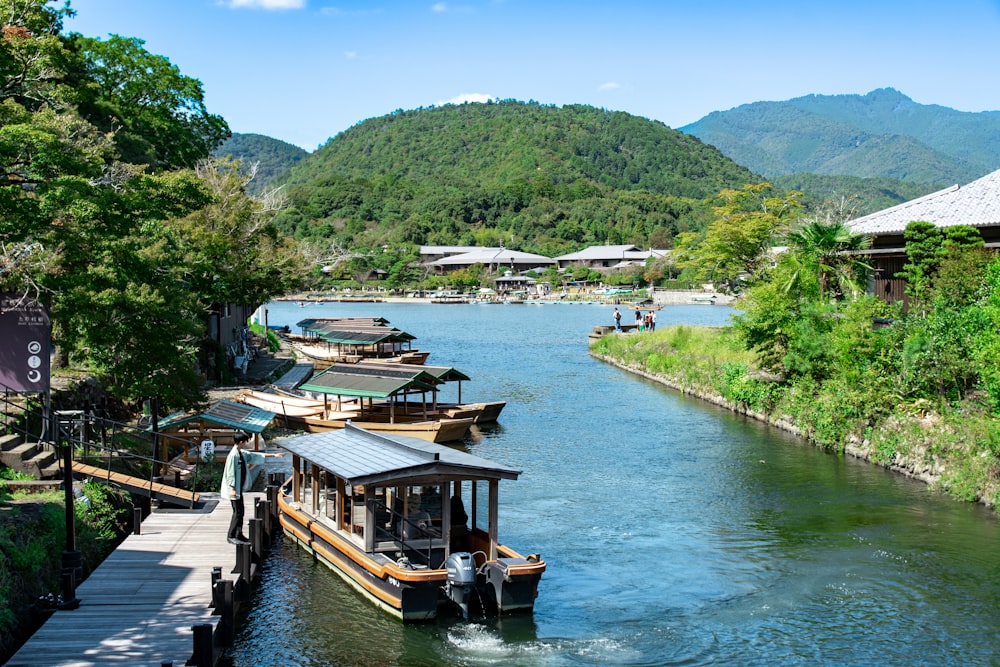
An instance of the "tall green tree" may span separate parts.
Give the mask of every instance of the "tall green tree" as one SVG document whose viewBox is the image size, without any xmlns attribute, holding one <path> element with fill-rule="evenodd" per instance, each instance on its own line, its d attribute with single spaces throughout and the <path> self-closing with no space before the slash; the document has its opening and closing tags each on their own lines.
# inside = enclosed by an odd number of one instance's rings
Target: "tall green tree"
<svg viewBox="0 0 1000 667">
<path fill-rule="evenodd" d="M 205 335 L 204 317 L 211 303 L 260 303 L 300 283 L 296 249 L 280 239 L 269 224 L 280 202 L 249 198 L 234 165 L 199 163 L 229 130 L 222 119 L 204 111 L 200 83 L 180 74 L 166 59 L 146 53 L 140 40 L 115 37 L 106 42 L 61 34 L 62 19 L 72 13 L 68 3 L 55 10 L 44 0 L 0 0 L 0 158 L 5 169 L 0 177 L 0 289 L 32 290 L 51 304 L 54 338 L 62 360 L 94 373 L 116 397 L 131 403 L 155 394 L 168 406 L 187 407 L 202 399 L 196 361 L 199 339 Z"/>
<path fill-rule="evenodd" d="M 736 291 L 741 280 L 751 278 L 761 267 L 770 263 L 769 251 L 776 237 L 784 233 L 800 211 L 799 193 L 790 192 L 780 196 L 773 193 L 773 187 L 767 183 L 745 185 L 741 190 L 724 189 L 719 196 L 719 202 L 714 208 L 714 218 L 709 224 L 703 236 L 695 233 L 685 233 L 677 236 L 679 268 L 698 271 L 706 279 L 730 291 Z"/>
</svg>

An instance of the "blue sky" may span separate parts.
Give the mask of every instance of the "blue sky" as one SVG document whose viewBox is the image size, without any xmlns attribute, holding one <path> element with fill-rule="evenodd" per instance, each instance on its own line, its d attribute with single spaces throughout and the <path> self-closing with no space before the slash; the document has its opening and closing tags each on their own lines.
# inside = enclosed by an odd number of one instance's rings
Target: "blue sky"
<svg viewBox="0 0 1000 667">
<path fill-rule="evenodd" d="M 392 112 L 468 99 L 508 98 L 560 105 L 581 103 L 655 119 L 677 129 L 710 113 L 761 100 L 784 100 L 808 94 L 861 94 L 891 86 L 922 104 L 936 104 L 964 111 L 1000 110 L 1000 0 L 794 2 L 790 0 L 441 0 L 71 0 L 78 17 L 66 22 L 65 29 L 104 39 L 111 33 L 143 39 L 149 52 L 165 56 L 186 75 L 202 81 L 207 109 L 225 118 L 234 132 L 263 134 L 312 150 L 360 121 Z"/>
</svg>

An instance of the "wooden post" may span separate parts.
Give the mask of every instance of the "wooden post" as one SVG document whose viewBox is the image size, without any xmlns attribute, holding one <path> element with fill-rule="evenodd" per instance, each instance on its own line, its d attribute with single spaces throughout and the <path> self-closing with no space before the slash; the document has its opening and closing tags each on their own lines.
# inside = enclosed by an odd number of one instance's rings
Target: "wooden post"
<svg viewBox="0 0 1000 667">
<path fill-rule="evenodd" d="M 213 667 L 214 655 L 213 629 L 211 624 L 198 624 L 192 626 L 193 636 L 193 651 L 191 659 L 186 663 L 195 667 Z"/>
<path fill-rule="evenodd" d="M 137 535 L 141 535 L 142 509 L 141 507 L 134 507 L 133 514 L 133 534 Z"/>
<path fill-rule="evenodd" d="M 220 621 L 218 631 L 220 646 L 227 647 L 232 644 L 235 634 L 235 612 L 234 589 L 232 580 L 222 580 L 220 583 L 222 587 L 222 604 L 220 612 Z"/>
<path fill-rule="evenodd" d="M 255 505 L 255 517 L 261 521 L 262 532 L 265 545 L 269 546 L 273 539 L 270 506 L 270 502 L 268 499 L 258 498 Z"/>
<path fill-rule="evenodd" d="M 488 556 L 490 560 L 495 560 L 497 556 L 498 532 L 498 494 L 499 480 L 491 479 L 489 482 L 489 508 L 488 512 L 489 516 L 488 527 L 489 543 Z"/>
<path fill-rule="evenodd" d="M 232 572 L 237 575 L 237 580 L 235 586 L 235 597 L 236 601 L 241 602 L 249 601 L 250 597 L 251 565 L 251 544 L 240 543 L 236 547 L 236 566 Z"/>
<path fill-rule="evenodd" d="M 248 523 L 249 538 L 250 544 L 250 559 L 255 562 L 260 562 L 263 556 L 263 548 L 264 544 L 263 535 L 263 523 L 261 519 L 257 518 L 251 518 Z"/>
<path fill-rule="evenodd" d="M 222 588 L 221 584 L 222 578 L 222 567 L 213 567 L 211 575 L 212 597 L 212 601 L 210 605 L 215 611 L 216 616 L 223 604 L 222 593 Z"/>
</svg>

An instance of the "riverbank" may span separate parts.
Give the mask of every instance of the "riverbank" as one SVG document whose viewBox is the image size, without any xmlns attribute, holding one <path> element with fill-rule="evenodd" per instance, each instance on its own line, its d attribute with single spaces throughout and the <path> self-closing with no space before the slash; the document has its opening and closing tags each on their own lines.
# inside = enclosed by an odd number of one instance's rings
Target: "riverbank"
<svg viewBox="0 0 1000 667">
<path fill-rule="evenodd" d="M 734 297 L 716 292 L 701 290 L 677 290 L 655 289 L 651 297 L 645 290 L 635 294 L 615 295 L 606 295 L 595 293 L 592 289 L 572 288 L 564 294 L 555 293 L 542 296 L 530 297 L 530 301 L 537 304 L 585 301 L 591 303 L 603 303 L 609 305 L 620 305 L 635 302 L 637 297 L 658 306 L 688 304 L 707 305 L 732 305 L 735 301 Z M 309 292 L 283 296 L 274 301 L 299 303 L 303 305 L 334 303 L 362 303 L 433 304 L 435 300 L 430 297 L 401 296 L 386 292 L 373 292 L 341 293 L 335 292 L 323 293 Z"/>
<path fill-rule="evenodd" d="M 995 445 L 997 424 L 972 402 L 947 412 L 936 412 L 926 401 L 899 405 L 887 415 L 874 408 L 870 414 L 853 414 L 842 408 L 841 397 L 825 394 L 822 387 L 803 388 L 782 385 L 747 366 L 744 358 L 735 361 L 722 358 L 717 349 L 707 350 L 703 341 L 692 350 L 674 343 L 691 337 L 689 333 L 659 331 L 634 338 L 633 345 L 607 345 L 607 339 L 634 337 L 609 335 L 592 345 L 590 352 L 594 358 L 668 387 L 796 435 L 817 446 L 851 456 L 917 480 L 960 499 L 980 503 L 995 509 L 1000 495 L 1000 449 Z M 831 432 L 837 433 L 835 444 L 820 437 Z"/>
</svg>

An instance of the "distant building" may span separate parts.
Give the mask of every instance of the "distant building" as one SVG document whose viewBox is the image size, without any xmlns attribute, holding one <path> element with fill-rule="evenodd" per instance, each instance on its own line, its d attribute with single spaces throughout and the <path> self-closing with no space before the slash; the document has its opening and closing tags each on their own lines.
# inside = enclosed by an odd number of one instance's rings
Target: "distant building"
<svg viewBox="0 0 1000 667">
<path fill-rule="evenodd" d="M 475 248 L 463 253 L 447 255 L 426 264 L 442 274 L 479 264 L 493 271 L 508 270 L 514 273 L 522 272 L 539 267 L 546 267 L 556 265 L 556 260 L 535 254 L 500 248 Z"/>
<path fill-rule="evenodd" d="M 428 245 L 426 246 L 420 246 L 419 251 L 421 264 L 428 264 L 440 259 L 447 257 L 476 251 L 481 249 L 475 246 L 456 246 Z"/>
<path fill-rule="evenodd" d="M 603 246 L 591 246 L 581 251 L 559 256 L 555 258 L 560 268 L 580 265 L 601 271 L 608 271 L 633 266 L 643 266 L 649 258 L 665 257 L 668 252 L 667 250 L 656 250 L 652 249 L 644 251 L 633 245 L 605 245 Z"/>
<path fill-rule="evenodd" d="M 939 227 L 966 225 L 977 227 L 988 248 L 1000 248 L 1000 169 L 964 186 L 955 185 L 911 201 L 847 222 L 852 231 L 873 237 L 872 247 L 858 254 L 865 255 L 875 271 L 874 281 L 870 286 L 872 293 L 891 303 L 905 300 L 905 281 L 895 277 L 906 261 L 904 231 L 909 222 L 924 221 Z"/>
</svg>

